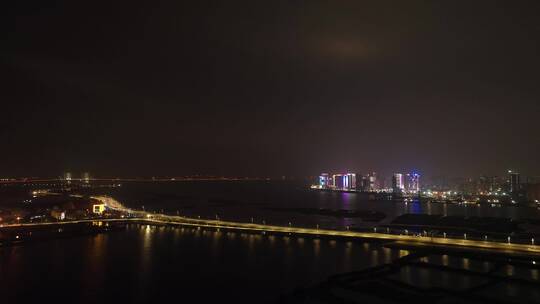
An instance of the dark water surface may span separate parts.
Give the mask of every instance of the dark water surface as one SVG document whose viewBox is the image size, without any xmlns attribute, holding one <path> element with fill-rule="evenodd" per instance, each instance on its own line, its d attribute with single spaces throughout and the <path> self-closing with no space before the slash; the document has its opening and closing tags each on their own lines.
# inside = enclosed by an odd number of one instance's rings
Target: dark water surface
<svg viewBox="0 0 540 304">
<path fill-rule="evenodd" d="M 97 302 L 107 299 L 120 299 L 142 303 L 154 301 L 162 302 L 174 295 L 180 299 L 198 299 L 202 304 L 217 301 L 229 303 L 275 302 L 282 294 L 292 292 L 296 287 L 310 286 L 326 279 L 329 275 L 361 269 L 396 259 L 403 251 L 387 249 L 375 244 L 334 240 L 289 237 L 199 230 L 190 228 L 137 225 L 131 224 L 125 231 L 27 244 L 18 246 L 0 248 L 0 287 L 5 303 L 22 303 L 51 301 Z"/>
</svg>

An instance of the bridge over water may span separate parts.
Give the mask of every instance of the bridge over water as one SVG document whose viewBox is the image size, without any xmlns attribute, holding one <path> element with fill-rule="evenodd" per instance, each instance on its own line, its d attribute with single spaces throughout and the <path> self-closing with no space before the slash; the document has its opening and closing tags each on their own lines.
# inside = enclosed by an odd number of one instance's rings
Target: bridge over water
<svg viewBox="0 0 540 304">
<path fill-rule="evenodd" d="M 109 208 L 133 216 L 129 218 L 101 219 L 91 219 L 45 223 L 26 223 L 2 226 L 4 227 L 30 226 L 68 224 L 100 221 L 111 222 L 134 222 L 148 224 L 161 224 L 187 226 L 202 228 L 207 227 L 211 228 L 258 233 L 270 233 L 300 236 L 380 240 L 397 242 L 401 245 L 427 248 L 434 247 L 445 247 L 449 249 L 457 249 L 491 251 L 495 251 L 503 253 L 517 253 L 540 257 L 540 246 L 535 244 L 522 244 L 507 242 L 506 243 L 484 240 L 459 239 L 421 235 L 401 235 L 378 232 L 362 232 L 346 230 L 335 230 L 289 226 L 281 226 L 264 224 L 204 219 L 162 214 L 153 214 L 127 208 L 117 201 L 109 197 L 103 196 L 91 197 L 100 201 Z"/>
<path fill-rule="evenodd" d="M 389 234 L 380 232 L 362 232 L 346 230 L 334 230 L 314 228 L 296 227 L 289 224 L 289 226 L 280 226 L 264 224 L 237 222 L 230 221 L 189 218 L 188 217 L 160 214 L 152 214 L 142 211 L 133 210 L 125 207 L 119 202 L 110 197 L 105 196 L 93 197 L 93 198 L 103 202 L 111 209 L 134 214 L 140 217 L 149 223 L 170 224 L 198 227 L 209 227 L 242 231 L 266 233 L 274 233 L 292 235 L 302 235 L 318 237 L 322 236 L 340 238 L 373 239 L 391 241 L 398 241 L 402 244 L 413 246 L 439 246 L 468 249 L 487 250 L 503 252 L 519 252 L 532 255 L 540 255 L 540 246 L 534 244 L 534 240 L 529 244 L 525 244 L 511 243 L 509 239 L 506 243 L 484 240 L 472 240 L 430 236 L 406 235 Z"/>
</svg>

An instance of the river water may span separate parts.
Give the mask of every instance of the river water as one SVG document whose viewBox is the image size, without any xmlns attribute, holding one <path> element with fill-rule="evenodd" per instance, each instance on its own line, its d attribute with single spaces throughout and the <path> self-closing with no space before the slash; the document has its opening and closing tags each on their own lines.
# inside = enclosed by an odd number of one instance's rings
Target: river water
<svg viewBox="0 0 540 304">
<path fill-rule="evenodd" d="M 3 298 L 7 297 L 9 303 L 42 302 L 47 299 L 70 299 L 74 302 L 95 303 L 105 299 L 122 299 L 128 302 L 149 303 L 153 301 L 161 302 L 171 298 L 171 293 L 180 299 L 198 299 L 202 304 L 218 301 L 241 303 L 272 303 L 282 295 L 293 291 L 297 288 L 310 286 L 326 279 L 329 275 L 361 269 L 393 260 L 399 256 L 400 251 L 383 248 L 374 244 L 323 239 L 300 238 L 203 230 L 175 227 L 161 227 L 132 224 L 124 231 L 74 238 L 32 243 L 21 246 L 0 248 L 0 288 Z"/>
</svg>

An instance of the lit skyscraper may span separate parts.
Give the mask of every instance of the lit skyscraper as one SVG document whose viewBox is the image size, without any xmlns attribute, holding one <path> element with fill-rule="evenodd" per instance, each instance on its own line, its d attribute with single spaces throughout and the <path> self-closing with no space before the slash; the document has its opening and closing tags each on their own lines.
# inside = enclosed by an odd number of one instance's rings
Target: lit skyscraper
<svg viewBox="0 0 540 304">
<path fill-rule="evenodd" d="M 420 175 L 417 173 L 409 173 L 411 174 L 407 174 L 407 192 L 412 193 L 418 193 L 420 190 Z"/>
<path fill-rule="evenodd" d="M 333 177 L 333 184 L 334 188 L 339 189 L 343 189 L 344 187 L 344 181 L 343 174 L 334 174 Z"/>
<path fill-rule="evenodd" d="M 376 174 L 377 173 L 373 172 L 366 175 L 363 175 L 361 179 L 361 190 L 364 191 L 368 192 L 375 191 L 377 188 L 376 183 L 377 181 Z"/>
<path fill-rule="evenodd" d="M 346 179 L 345 184 L 345 188 L 349 190 L 356 189 L 356 174 L 354 173 L 348 173 L 343 177 Z"/>
<path fill-rule="evenodd" d="M 68 182 L 69 184 L 72 180 L 72 176 L 70 172 L 66 172 L 65 174 L 64 172 L 64 181 Z"/>
<path fill-rule="evenodd" d="M 493 177 L 484 176 L 484 175 L 479 177 L 476 188 L 476 193 L 488 193 L 492 191 L 493 191 L 494 186 L 493 185 Z"/>
<path fill-rule="evenodd" d="M 321 174 L 319 177 L 319 186 L 322 188 L 328 188 L 331 184 L 331 179 L 328 174 L 329 173 L 321 173 Z"/>
<path fill-rule="evenodd" d="M 90 174 L 87 172 L 85 172 L 84 174 L 83 172 L 82 181 L 85 183 L 89 183 L 90 181 Z"/>
<path fill-rule="evenodd" d="M 368 175 L 369 187 L 369 191 L 372 191 L 377 190 L 376 184 L 377 178 L 376 179 L 376 174 L 377 173 L 373 172 L 369 174 Z"/>
<path fill-rule="evenodd" d="M 405 189 L 404 181 L 403 178 L 403 174 L 399 173 L 394 173 L 392 177 L 392 188 L 394 193 L 402 193 Z"/>
<path fill-rule="evenodd" d="M 360 187 L 361 191 L 369 191 L 369 177 L 366 175 L 362 175 L 360 181 Z"/>
<path fill-rule="evenodd" d="M 510 193 L 517 193 L 520 189 L 520 174 L 511 170 L 508 171 L 509 176 L 508 177 L 509 189 Z"/>
</svg>

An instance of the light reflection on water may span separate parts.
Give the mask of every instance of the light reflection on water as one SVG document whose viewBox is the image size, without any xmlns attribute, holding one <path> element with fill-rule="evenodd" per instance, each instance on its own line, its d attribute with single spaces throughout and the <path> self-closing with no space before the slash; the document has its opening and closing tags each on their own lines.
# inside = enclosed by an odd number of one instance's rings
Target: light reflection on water
<svg viewBox="0 0 540 304">
<path fill-rule="evenodd" d="M 462 259 L 463 263 L 463 269 L 468 270 L 469 270 L 469 260 L 468 258 L 464 258 Z"/>
<path fill-rule="evenodd" d="M 84 272 L 92 273 L 94 276 L 85 277 L 81 277 L 84 295 L 85 297 L 88 292 L 101 288 L 102 282 L 104 281 L 103 262 L 105 258 L 105 254 L 107 250 L 107 240 L 106 236 L 102 235 L 98 235 L 93 238 L 88 240 L 87 244 L 85 247 L 89 254 L 85 256 Z M 92 279 L 93 277 L 97 277 L 97 279 Z"/>
<path fill-rule="evenodd" d="M 313 239 L 314 249 L 314 255 L 317 259 L 319 257 L 320 251 L 320 239 Z"/>
<path fill-rule="evenodd" d="M 363 243 L 362 246 L 363 250 L 366 252 L 368 252 L 370 249 L 370 244 L 366 242 L 367 243 Z"/>
<path fill-rule="evenodd" d="M 141 227 L 140 231 L 143 236 L 140 244 L 142 247 L 140 251 L 140 256 L 142 257 L 140 263 L 141 272 L 142 276 L 139 277 L 144 278 L 144 275 L 148 273 L 150 272 L 152 260 L 152 251 L 151 253 L 154 236 L 152 229 L 153 227 L 149 225 Z"/>
<path fill-rule="evenodd" d="M 442 264 L 443 266 L 447 266 L 449 265 L 448 256 L 449 255 L 442 255 Z"/>
<path fill-rule="evenodd" d="M 483 270 L 484 272 L 488 272 L 490 269 L 490 263 L 486 261 L 485 261 L 481 264 L 483 264 Z"/>
<path fill-rule="evenodd" d="M 371 261 L 370 261 L 373 266 L 377 265 L 379 264 L 378 260 L 379 262 L 379 251 L 377 250 L 373 250 L 371 253 Z"/>
<path fill-rule="evenodd" d="M 392 259 L 392 250 L 388 248 L 382 248 L 384 257 L 384 263 L 388 264 L 391 263 Z"/>
<path fill-rule="evenodd" d="M 515 268 L 511 265 L 508 265 L 505 267 L 506 275 L 510 276 L 514 275 Z"/>
</svg>

